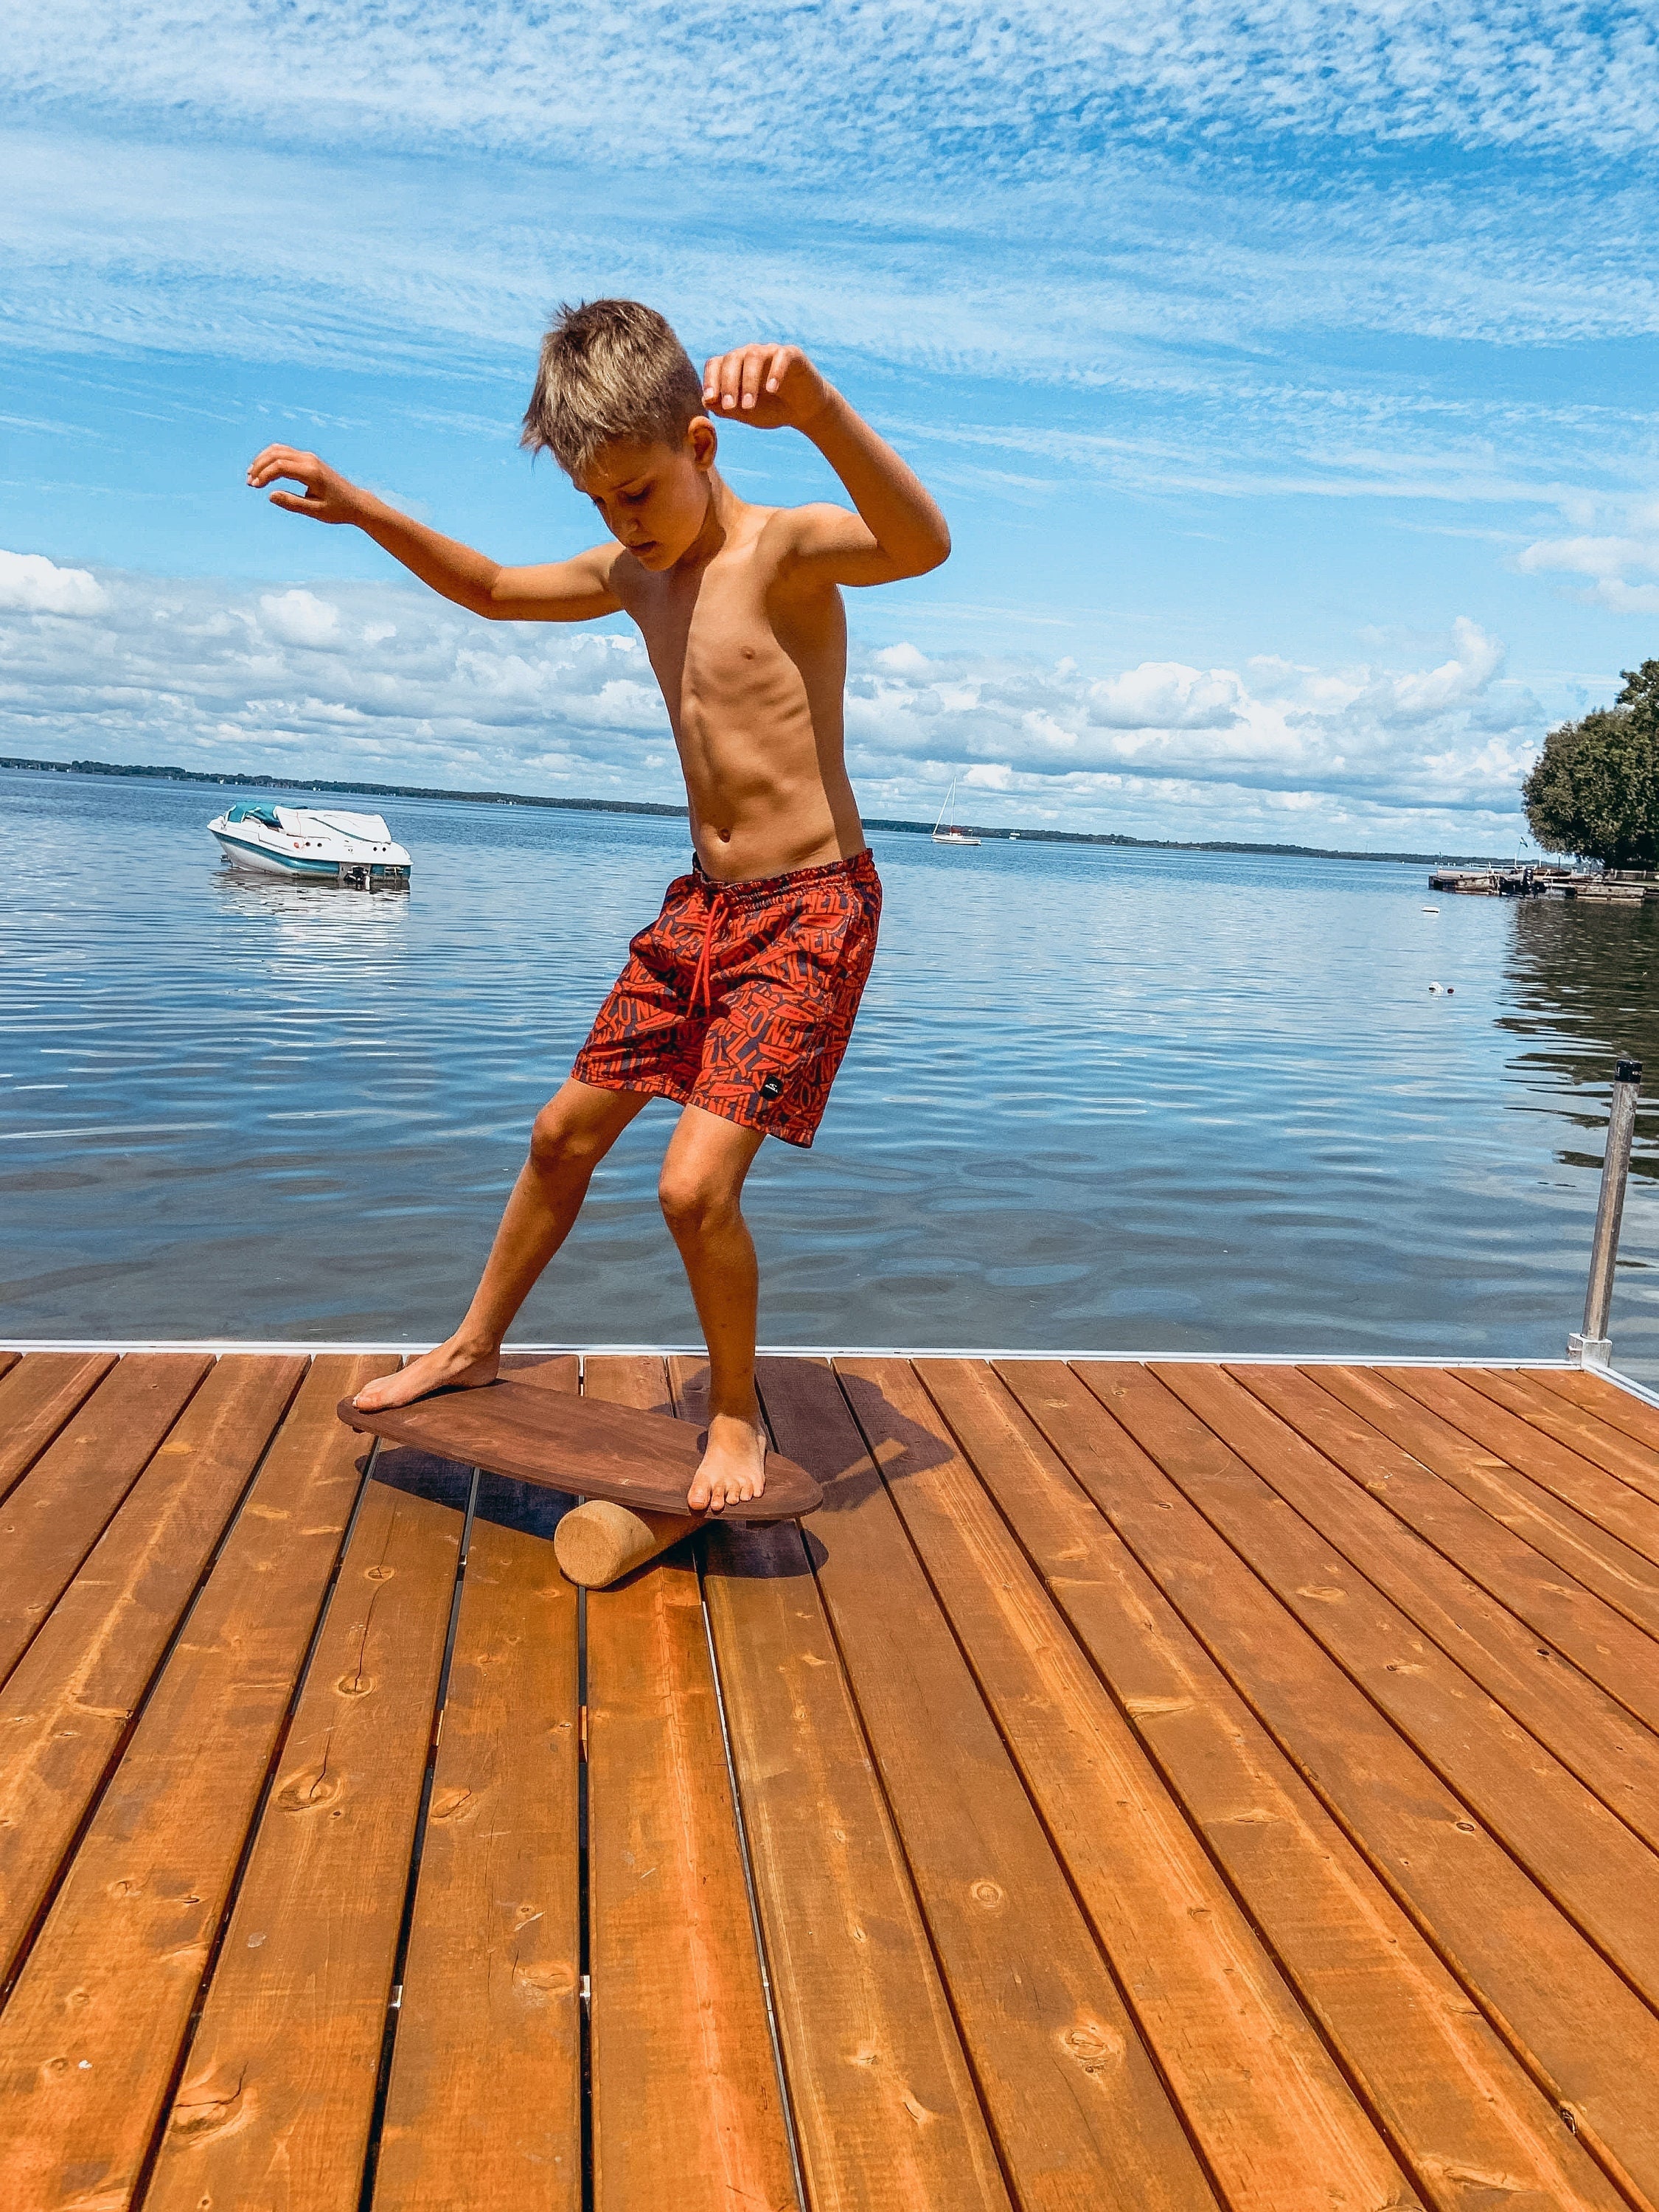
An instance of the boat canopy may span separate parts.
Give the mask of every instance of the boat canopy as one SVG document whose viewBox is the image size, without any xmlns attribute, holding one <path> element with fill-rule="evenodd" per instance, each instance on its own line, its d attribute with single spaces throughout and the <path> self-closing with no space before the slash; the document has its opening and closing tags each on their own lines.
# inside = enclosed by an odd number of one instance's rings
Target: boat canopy
<svg viewBox="0 0 1659 2212">
<path fill-rule="evenodd" d="M 314 836 L 321 832 L 362 842 L 383 844 L 390 842 L 390 831 L 382 817 L 330 809 L 293 809 L 280 807 L 276 810 L 281 827 L 296 836 Z"/>
<path fill-rule="evenodd" d="M 256 822 L 275 829 L 280 827 L 276 811 L 271 805 L 262 803 L 240 803 L 229 808 L 226 819 L 231 824 L 249 821 Z"/>
</svg>

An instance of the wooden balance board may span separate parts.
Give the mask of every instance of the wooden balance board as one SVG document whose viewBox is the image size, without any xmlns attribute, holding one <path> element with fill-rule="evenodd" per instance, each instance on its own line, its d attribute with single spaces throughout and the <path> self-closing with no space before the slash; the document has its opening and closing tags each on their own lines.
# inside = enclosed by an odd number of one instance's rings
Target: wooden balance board
<svg viewBox="0 0 1659 2212">
<path fill-rule="evenodd" d="M 423 1449 L 438 1455 L 582 1497 L 608 1500 L 641 1512 L 687 1516 L 686 1494 L 702 1457 L 701 1431 L 670 1417 L 503 1378 L 481 1387 L 440 1391 L 406 1406 L 380 1411 L 360 1410 L 349 1398 L 339 1402 L 337 1417 L 352 1430 Z M 768 1452 L 765 1492 L 760 1498 L 727 1504 L 715 1519 L 774 1523 L 811 1512 L 823 1502 L 820 1486 L 803 1468 L 774 1452 Z"/>
</svg>

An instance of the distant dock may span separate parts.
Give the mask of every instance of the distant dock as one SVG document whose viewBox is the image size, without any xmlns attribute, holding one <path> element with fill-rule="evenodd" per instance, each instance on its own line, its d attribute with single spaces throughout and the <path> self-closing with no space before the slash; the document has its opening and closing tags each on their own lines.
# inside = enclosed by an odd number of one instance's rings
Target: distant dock
<svg viewBox="0 0 1659 2212">
<path fill-rule="evenodd" d="M 0 2200 L 15 2206 L 291 2206 L 810 2212 L 1326 2212 L 1333 2203 L 1463 2209 L 1477 2196 L 1595 2212 L 1659 2203 L 1659 1400 L 1582 1367 L 850 1356 L 765 1359 L 760 1383 L 776 1444 L 824 1483 L 825 1504 L 804 1527 L 718 1527 L 612 1589 L 580 1595 L 558 1575 L 550 1537 L 568 1499 L 348 1433 L 335 1403 L 397 1356 L 355 1349 L 205 1347 L 0 1353 Z M 544 1385 L 699 1419 L 702 1362 L 658 1354 L 526 1354 Z"/>
<path fill-rule="evenodd" d="M 1430 889 L 1459 895 L 1516 897 L 1547 897 L 1638 906 L 1648 901 L 1659 902 L 1659 871 L 1577 871 L 1554 867 L 1520 865 L 1507 868 L 1495 866 L 1447 868 L 1432 872 L 1428 879 Z"/>
</svg>

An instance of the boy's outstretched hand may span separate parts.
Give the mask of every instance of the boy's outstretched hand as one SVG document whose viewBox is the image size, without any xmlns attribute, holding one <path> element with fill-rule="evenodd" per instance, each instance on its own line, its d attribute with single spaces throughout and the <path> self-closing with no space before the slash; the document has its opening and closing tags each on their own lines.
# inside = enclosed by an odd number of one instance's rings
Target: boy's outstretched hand
<svg viewBox="0 0 1659 2212">
<path fill-rule="evenodd" d="M 832 392 L 827 380 L 798 347 L 760 342 L 708 359 L 704 369 L 704 399 L 714 419 L 736 416 L 751 427 L 766 428 L 781 427 L 804 428 L 822 412 Z"/>
<path fill-rule="evenodd" d="M 283 478 L 304 484 L 304 495 L 278 489 L 270 494 L 272 505 L 331 525 L 362 521 L 364 513 L 364 499 L 360 490 L 313 453 L 277 444 L 265 447 L 249 466 L 246 481 L 251 488 L 260 489 Z"/>
</svg>

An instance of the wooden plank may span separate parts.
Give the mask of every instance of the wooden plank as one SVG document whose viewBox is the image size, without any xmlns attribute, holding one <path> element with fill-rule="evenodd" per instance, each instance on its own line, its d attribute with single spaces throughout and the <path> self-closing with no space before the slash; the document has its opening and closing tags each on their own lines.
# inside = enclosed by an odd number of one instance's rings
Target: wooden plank
<svg viewBox="0 0 1659 2212">
<path fill-rule="evenodd" d="M 197 1354 L 133 1354 L 122 1360 L 10 1494 L 0 1511 L 0 1553 L 6 1565 L 0 1587 L 0 1681 L 7 1676 L 214 1362 Z"/>
<path fill-rule="evenodd" d="M 776 2212 L 795 2204 L 792 2164 L 746 1893 L 696 1567 L 673 1553 L 586 1601 L 592 2199 L 597 2212 L 630 2212 L 672 2201 L 678 2212 L 726 2212 L 737 2204 Z M 587 1358 L 584 1391 L 604 1401 L 672 1412 L 661 1358 Z"/>
<path fill-rule="evenodd" d="M 0 1380 L 3 1378 L 19 1361 L 22 1356 L 18 1351 L 8 1348 L 0 1350 Z"/>
<path fill-rule="evenodd" d="M 324 1356 L 316 1358 L 135 1730 L 0 2018 L 0 2097 L 15 2125 L 0 2145 L 0 2202 L 45 2208 L 124 2203 L 135 2186 L 164 2104 L 191 2010 L 361 1481 L 362 1444 L 334 1417 L 338 1395 L 397 1364 L 388 1358 Z"/>
<path fill-rule="evenodd" d="M 858 1359 L 837 1364 L 851 1404 L 934 1590 L 1212 2177 L 1231 2212 L 1328 2212 L 1333 2203 L 1401 2205 L 1419 2201 L 1137 1739 L 1070 1633 L 969 1464 L 982 1430 L 995 1442 L 994 1401 L 1006 1398 L 988 1365 L 957 1360 Z"/>
<path fill-rule="evenodd" d="M 1541 1428 L 1510 1408 L 1497 1393 L 1474 1387 L 1474 1379 L 1431 1370 L 1382 1368 L 1378 1372 L 1579 1515 L 1659 1569 L 1659 1507 L 1572 1449 L 1565 1449 Z"/>
<path fill-rule="evenodd" d="M 479 1483 L 412 1921 L 373 2201 L 386 2212 L 576 2211 L 581 2201 L 578 1832 L 579 1723 L 575 1592 L 556 1571 L 550 1537 L 569 1501 L 545 1489 L 487 1474 Z"/>
<path fill-rule="evenodd" d="M 779 1440 L 826 1486 L 825 1506 L 809 1526 L 823 1550 L 817 1577 L 1012 2193 L 1025 2212 L 1211 2205 L 1216 2199 L 918 1562 L 832 1374 L 813 1360 L 763 1360 L 762 1393 Z"/>
<path fill-rule="evenodd" d="M 1659 2067 L 1659 2021 L 1350 1680 L 1106 1409 L 1117 1405 L 1127 1363 L 1079 1363 L 1070 1371 L 1042 1364 L 1045 1380 L 1067 1400 L 1064 1416 L 1044 1415 L 1044 1431 L 1128 1547 L 1464 1984 L 1627 2193 L 1659 2205 L 1659 2109 L 1644 2086 Z"/>
<path fill-rule="evenodd" d="M 1009 2201 L 895 1832 L 883 1800 L 799 1526 L 710 1528 L 704 1579 L 806 2192 L 812 2212 L 1007 2211 Z M 670 1376 L 683 1414 L 702 1397 L 700 1370 L 674 1360 Z"/>
<path fill-rule="evenodd" d="M 1475 1370 L 1460 1371 L 1460 1380 L 1547 1436 L 1572 1455 L 1591 1462 L 1622 1481 L 1659 1512 L 1659 1449 L 1644 1445 L 1595 1413 L 1562 1399 L 1525 1374 Z M 1644 1517 L 1644 1527 L 1650 1531 L 1659 1524 L 1653 1513 Z"/>
<path fill-rule="evenodd" d="M 573 1394 L 580 1392 L 581 1358 L 574 1354 L 507 1354 L 501 1361 L 501 1371 L 520 1382 Z"/>
<path fill-rule="evenodd" d="M 1006 1361 L 1000 1370 L 1006 1401 L 985 1394 L 975 1413 L 974 1463 L 1050 1592 L 1353 2081 L 1436 2212 L 1468 2212 L 1480 2176 L 1501 2188 L 1509 2212 L 1541 2212 L 1621 2201 L 1391 1894 L 1045 1440 L 1037 1423 L 1049 1425 L 1103 1488 L 1115 1485 L 1112 1461 L 1097 1452 L 1089 1431 L 1109 1427 L 1099 1408 L 1058 1364 Z M 1127 1456 L 1135 1449 L 1119 1431 L 1115 1446 Z"/>
<path fill-rule="evenodd" d="M 196 2212 L 203 2204 L 240 2207 L 283 2203 L 313 2212 L 356 2212 L 459 1559 L 471 1470 L 410 1449 L 381 1449 L 374 1466 L 232 1914 L 145 2197 L 146 2212 Z"/>
<path fill-rule="evenodd" d="M 1323 1388 L 1580 1583 L 1650 1635 L 1659 1635 L 1659 1576 L 1647 1561 L 1522 1474 L 1374 1369 L 1322 1366 L 1316 1377 Z"/>
<path fill-rule="evenodd" d="M 1499 1620 L 1492 1630 L 1521 1661 L 1559 1669 L 1559 1656 L 1652 1729 L 1659 1729 L 1659 1677 L 1650 1638 L 1581 1585 L 1562 1575 L 1528 1543 L 1361 1419 L 1322 1386 L 1322 1371 L 1243 1365 L 1231 1370 L 1247 1388 L 1485 1593 L 1530 1632 L 1518 1639 Z M 1474 1626 L 1470 1608 L 1450 1607 L 1450 1584 L 1441 1575 L 1431 1578 L 1460 1633 Z M 1419 1554 L 1415 1572 L 1400 1577 L 1402 1589 L 1421 1584 L 1424 1571 Z M 1271 1480 L 1273 1468 L 1258 1468 Z"/>
<path fill-rule="evenodd" d="M 1659 1848 L 1659 1738 L 1540 1639 L 1538 1633 L 1408 1528 L 1362 1482 L 1332 1480 L 1340 1462 L 1326 1456 L 1293 1416 L 1327 1434 L 1332 1425 L 1357 1426 L 1343 1410 L 1293 1370 L 1221 1370 L 1170 1364 L 1152 1370 L 1245 1463 L 1449 1658 L 1652 1849 Z M 1385 1492 L 1393 1486 L 1388 1441 L 1374 1434 L 1348 1455 Z M 1477 1516 L 1499 1541 L 1515 1541 L 1485 1516 Z M 1659 1668 L 1649 1667 L 1655 1703 L 1659 1705 Z M 1259 1382 L 1261 1398 L 1245 1388 L 1246 1379 Z"/>
<path fill-rule="evenodd" d="M 1659 1452 L 1659 1407 L 1589 1370 L 1581 1369 L 1553 1370 L 1524 1370 L 1528 1380 L 1596 1416 L 1599 1420 L 1636 1439 L 1651 1452 Z"/>
<path fill-rule="evenodd" d="M 0 1382 L 0 1500 L 5 1497 L 116 1364 L 116 1354 L 102 1353 L 31 1353 Z"/>
<path fill-rule="evenodd" d="M 0 1694 L 0 1987 L 8 1982 L 58 1869 L 128 1731 L 130 1722 L 249 1480 L 306 1370 L 305 1358 L 231 1355 L 220 1361 L 140 1477 Z"/>
<path fill-rule="evenodd" d="M 1365 1692 L 1477 1818 L 1503 1842 L 1541 1888 L 1650 1999 L 1659 2001 L 1659 1859 L 1531 1735 L 1518 1725 L 1178 1399 L 1158 1370 L 1132 1367 L 1112 1379 L 1112 1410 L 1170 1479 L 1322 1647 Z"/>
</svg>

